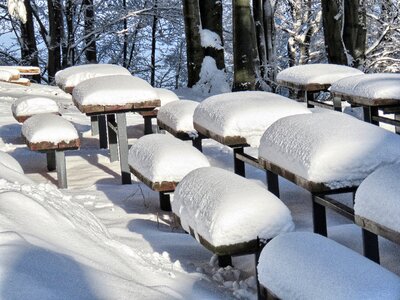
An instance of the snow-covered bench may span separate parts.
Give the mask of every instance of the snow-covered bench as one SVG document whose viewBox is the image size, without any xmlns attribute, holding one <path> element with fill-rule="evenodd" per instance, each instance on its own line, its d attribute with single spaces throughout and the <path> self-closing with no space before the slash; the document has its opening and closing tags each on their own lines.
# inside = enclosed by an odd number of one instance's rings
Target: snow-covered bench
<svg viewBox="0 0 400 300">
<path fill-rule="evenodd" d="M 8 81 L 6 82 L 14 81 L 20 79 L 20 73 L 18 70 L 4 66 L 0 66 L 0 80 L 3 81 Z"/>
<path fill-rule="evenodd" d="M 159 192 L 160 198 L 160 206 L 162 210 L 170 211 L 171 210 L 169 193 L 173 192 L 176 186 L 182 179 L 186 175 L 191 171 L 198 168 L 209 166 L 208 160 L 201 152 L 184 142 L 174 137 L 163 134 L 151 134 L 139 138 L 132 146 L 129 151 L 129 164 L 131 172 L 140 180 L 153 190 Z"/>
<path fill-rule="evenodd" d="M 359 120 L 346 114 L 330 111 L 326 111 L 318 113 L 291 116 L 278 120 L 266 130 L 261 140 L 259 151 L 259 163 L 266 170 L 289 180 L 312 193 L 313 207 L 314 231 L 327 236 L 325 206 L 332 208 L 353 220 L 354 216 L 352 208 L 343 205 L 326 196 L 329 194 L 353 192 L 365 178 L 380 166 L 400 162 L 400 136 L 381 128 Z"/>
<path fill-rule="evenodd" d="M 157 93 L 160 100 L 160 106 L 162 107 L 167 104 L 171 102 L 174 102 L 179 100 L 178 96 L 172 91 L 162 88 L 154 88 Z M 157 118 L 158 113 L 159 109 L 155 109 L 151 111 L 139 112 L 139 114 L 143 116 L 144 120 L 144 134 L 149 134 L 153 133 L 152 124 L 152 119 Z"/>
<path fill-rule="evenodd" d="M 67 188 L 67 183 L 65 159 L 64 151 L 69 150 L 74 150 L 80 148 L 80 142 L 78 134 L 75 128 L 71 123 L 60 116 L 52 114 L 39 114 L 33 116 L 26 120 L 22 126 L 22 135 L 25 139 L 30 150 L 34 151 L 47 152 L 48 166 L 50 169 L 54 169 L 54 162 L 58 178 L 58 186 L 61 188 Z"/>
<path fill-rule="evenodd" d="M 39 75 L 40 73 L 40 68 L 35 66 L 0 66 L 0 69 L 17 73 L 18 71 L 19 75 L 20 76 L 26 76 Z M 20 77 L 16 78 L 14 79 L 20 79 L 18 78 Z"/>
<path fill-rule="evenodd" d="M 338 102 L 344 100 L 355 106 L 360 106 L 364 108 L 364 120 L 377 125 L 382 122 L 397 126 L 400 126 L 400 120 L 399 116 L 400 112 L 400 74 L 390 74 L 380 73 L 378 74 L 365 74 L 348 78 L 334 82 L 331 87 L 330 91 L 334 98 L 336 98 Z M 382 110 L 384 114 L 391 113 L 395 113 L 395 120 L 385 117 L 379 115 L 378 110 Z"/>
<path fill-rule="evenodd" d="M 280 72 L 277 76 L 277 80 L 278 84 L 303 93 L 305 97 L 308 107 L 320 106 L 328 108 L 333 108 L 336 110 L 341 110 L 341 105 L 340 101 L 330 105 L 322 101 L 318 101 L 313 97 L 321 91 L 327 91 L 333 82 L 351 76 L 363 74 L 363 72 L 357 69 L 346 66 L 331 64 L 307 64 L 305 65 L 301 65 L 288 68 Z"/>
<path fill-rule="evenodd" d="M 356 193 L 354 209 L 356 223 L 363 228 L 363 239 L 365 252 L 367 252 L 369 258 L 379 262 L 379 252 L 377 235 L 382 236 L 400 245 L 400 185 L 399 181 L 400 175 L 400 165 L 396 164 L 380 168 L 367 177 L 361 184 Z"/>
<path fill-rule="evenodd" d="M 302 299 L 315 300 L 319 299 L 332 300 L 336 299 L 347 300 L 361 299 L 380 300 L 399 299 L 400 291 L 400 278 L 396 275 L 353 251 L 331 240 L 316 234 L 302 232 L 294 232 L 280 235 L 274 238 L 266 245 L 261 253 L 258 266 L 258 277 L 260 284 L 268 291 L 264 299 Z"/>
<path fill-rule="evenodd" d="M 293 230 L 294 227 L 289 209 L 275 196 L 269 192 L 262 184 L 249 180 L 226 170 L 213 167 L 207 167 L 194 170 L 184 177 L 176 187 L 172 204 L 172 210 L 179 220 L 182 227 L 188 232 L 200 243 L 218 256 L 220 266 L 231 265 L 231 256 L 255 253 L 257 259 L 260 249 L 260 240 L 262 244 L 281 233 Z"/>
<path fill-rule="evenodd" d="M 100 116 L 105 115 L 107 120 L 108 134 L 108 139 L 111 161 L 120 161 L 122 181 L 123 184 L 130 184 L 131 180 L 128 162 L 128 145 L 125 112 L 151 111 L 160 106 L 160 102 L 157 92 L 145 81 L 137 77 L 129 75 L 114 75 L 112 76 L 105 76 L 88 79 L 78 84 L 74 89 L 72 94 L 74 103 L 79 110 L 89 116 Z"/>
<path fill-rule="evenodd" d="M 83 81 L 93 78 L 105 76 L 118 75 L 131 75 L 127 69 L 121 66 L 110 64 L 87 64 L 85 65 L 73 66 L 57 72 L 55 76 L 55 83 L 64 91 L 71 94 L 76 86 Z M 108 147 L 107 140 L 107 123 L 104 116 L 92 116 L 91 119 L 92 135 L 95 135 L 99 134 L 99 138 L 100 148 L 105 149 Z"/>
<path fill-rule="evenodd" d="M 310 111 L 301 104 L 282 96 L 267 92 L 252 92 L 239 92 L 222 94 L 210 97 L 199 104 L 195 110 L 193 118 L 194 127 L 202 137 L 212 138 L 220 143 L 232 147 L 234 154 L 234 159 L 235 173 L 244 176 L 245 172 L 244 161 L 237 159 L 237 155 L 241 155 L 244 151 L 244 147 L 250 146 L 257 147 L 261 137 L 265 130 L 274 122 L 279 119 L 290 115 L 311 113 Z"/>
<path fill-rule="evenodd" d="M 201 139 L 198 134 L 196 130 L 194 129 L 193 120 L 194 111 L 199 104 L 198 102 L 189 100 L 180 100 L 178 101 L 174 101 L 160 107 L 157 116 L 157 123 L 160 128 L 167 131 L 174 136 L 182 140 L 192 140 L 193 146 L 195 146 L 198 150 L 202 151 Z"/>
<path fill-rule="evenodd" d="M 12 109 L 12 113 L 14 117 L 18 122 L 23 123 L 27 119 L 32 116 L 38 114 L 48 113 L 59 114 L 59 108 L 56 102 L 52 99 L 43 97 L 30 96 L 26 96 L 18 99 L 13 102 L 11 109 Z"/>
</svg>

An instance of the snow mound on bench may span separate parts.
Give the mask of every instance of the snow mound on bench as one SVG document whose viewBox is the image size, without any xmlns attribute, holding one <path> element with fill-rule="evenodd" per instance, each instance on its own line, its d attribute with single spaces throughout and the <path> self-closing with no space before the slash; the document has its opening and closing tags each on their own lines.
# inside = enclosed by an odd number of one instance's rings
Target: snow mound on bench
<svg viewBox="0 0 400 300">
<path fill-rule="evenodd" d="M 278 82 L 283 81 L 301 85 L 312 84 L 331 84 L 336 81 L 346 77 L 363 74 L 363 72 L 357 69 L 351 67 L 339 65 L 331 64 L 309 64 L 305 65 L 301 65 L 288 68 L 280 72 L 277 76 Z"/>
<path fill-rule="evenodd" d="M 195 124 L 199 125 L 215 134 L 225 137 L 229 137 L 237 136 L 245 138 L 248 144 L 254 147 L 258 146 L 260 138 L 264 132 L 272 123 L 281 118 L 289 115 L 310 113 L 310 111 L 301 104 L 282 96 L 267 92 L 260 92 L 248 91 L 244 92 L 227 93 L 213 96 L 203 101 L 195 110 L 193 119 Z"/>
<path fill-rule="evenodd" d="M 129 151 L 129 158 L 128 156 L 129 165 L 148 179 L 153 182 L 164 182 L 162 181 L 178 182 L 186 175 L 197 168 L 209 166 L 209 163 L 206 157 L 189 143 L 180 140 L 172 136 L 161 134 L 151 134 L 139 138 L 132 146 Z"/>
<path fill-rule="evenodd" d="M 331 240 L 316 234 L 295 232 L 279 235 L 267 244 L 261 253 L 258 266 L 258 276 L 260 283 L 269 289 L 280 299 L 331 299 L 354 300 L 371 299 L 379 300 L 398 299 L 400 292 L 400 278 L 377 264 L 355 252 Z"/>
<path fill-rule="evenodd" d="M 399 181 L 400 175 L 400 164 L 380 168 L 367 177 L 361 184 L 356 193 L 354 209 L 355 209 L 355 214 L 368 219 L 396 231 L 400 231 L 400 224 L 399 220 L 400 210 L 400 185 Z"/>
<path fill-rule="evenodd" d="M 73 91 L 73 96 L 74 100 L 83 105 L 124 105 L 130 103 L 137 103 L 145 101 L 149 101 L 160 100 L 157 91 L 148 83 L 140 78 L 129 75 L 114 75 L 112 76 L 104 76 L 86 80 L 78 84 Z"/>
<path fill-rule="evenodd" d="M 23 136 L 27 139 L 27 141 L 32 143 L 49 142 L 56 144 L 62 142 L 69 142 L 75 140 L 79 138 L 77 131 L 73 125 L 62 117 L 57 115 L 51 114 L 38 114 L 40 115 L 35 115 L 26 120 L 22 126 L 22 132 Z"/>
<path fill-rule="evenodd" d="M 261 140 L 259 151 L 259 157 L 264 159 L 312 182 L 323 183 L 331 188 L 339 188 L 359 185 L 363 179 L 380 166 L 400 162 L 400 136 L 374 125 L 360 121 L 348 115 L 332 111 L 324 113 L 317 113 L 305 115 L 290 116 L 279 120 L 267 129 Z"/>
<path fill-rule="evenodd" d="M 19 69 L 11 68 L 8 66 L 0 66 L 0 72 L 7 72 L 11 75 L 9 80 L 13 79 L 15 80 L 20 78 L 20 72 L 17 70 Z"/>
<path fill-rule="evenodd" d="M 50 113 L 59 113 L 59 108 L 56 102 L 50 98 L 31 96 L 26 96 L 20 98 L 13 102 L 12 107 L 11 106 L 12 111 L 15 116 L 28 116 L 37 114 Z"/>
<path fill-rule="evenodd" d="M 172 211 L 180 217 L 183 228 L 188 232 L 190 227 L 215 247 L 252 241 L 259 237 L 263 239 L 269 239 L 283 232 L 293 230 L 294 226 L 289 209 L 275 196 L 260 184 L 244 178 L 225 170 L 213 167 L 196 169 L 187 175 L 177 186 L 172 203 Z"/>
<path fill-rule="evenodd" d="M 168 103 L 160 108 L 157 115 L 157 119 L 169 127 L 177 132 L 185 132 L 189 134 L 197 135 L 197 131 L 194 129 L 193 122 L 193 115 L 196 108 L 199 104 L 198 102 L 189 100 L 181 100 Z"/>
<path fill-rule="evenodd" d="M 93 78 L 97 77 L 113 75 L 131 75 L 129 71 L 125 68 L 121 66 L 109 64 L 89 64 L 85 65 L 73 66 L 57 72 L 55 76 L 55 82 L 60 88 L 64 90 L 68 88 L 73 88 L 83 81 Z"/>
<path fill-rule="evenodd" d="M 163 106 L 171 102 L 179 100 L 179 98 L 174 92 L 164 88 L 154 88 L 157 93 L 158 97 L 158 100 L 159 98 L 161 102 L 161 106 Z"/>
<path fill-rule="evenodd" d="M 395 99 L 400 100 L 400 74 L 388 74 L 380 73 L 378 74 L 365 74 L 357 76 L 353 76 L 336 82 L 331 85 L 330 91 L 334 93 L 342 93 L 347 95 L 373 99 Z"/>
</svg>

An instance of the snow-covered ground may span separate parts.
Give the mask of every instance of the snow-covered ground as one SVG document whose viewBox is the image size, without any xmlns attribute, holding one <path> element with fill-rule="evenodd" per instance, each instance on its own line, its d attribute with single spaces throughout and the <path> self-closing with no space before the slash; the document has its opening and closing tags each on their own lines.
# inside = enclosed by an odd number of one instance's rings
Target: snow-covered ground
<svg viewBox="0 0 400 300">
<path fill-rule="evenodd" d="M 254 260 L 252 256 L 234 258 L 235 268 L 218 269 L 215 258 L 189 235 L 174 225 L 168 213 L 160 211 L 158 205 L 158 194 L 136 181 L 131 185 L 120 185 L 119 162 L 109 163 L 107 150 L 99 150 L 97 137 L 91 137 L 89 118 L 78 111 L 67 94 L 54 87 L 24 87 L 0 83 L 0 150 L 7 152 L 20 163 L 27 177 L 37 183 L 32 185 L 27 178 L 24 185 L 12 183 L 3 179 L 12 172 L 0 164 L 0 212 L 0 299 L 47 299 L 52 298 L 75 299 L 208 299 L 255 298 Z M 68 152 L 66 156 L 69 189 L 60 191 L 53 186 L 56 182 L 56 172 L 47 172 L 45 154 L 28 151 L 21 137 L 21 125 L 14 120 L 11 111 L 11 105 L 15 99 L 28 94 L 51 97 L 58 102 L 62 115 L 74 124 L 81 137 L 82 146 L 80 150 Z M 291 211 L 297 231 L 311 231 L 311 202 L 309 193 L 288 182 L 281 181 L 281 198 Z M 330 237 L 343 244 L 361 252 L 361 230 L 333 213 L 328 220 Z M 203 143 L 204 152 L 212 166 L 233 170 L 231 149 L 206 139 Z M 400 247 L 382 239 L 381 246 L 382 264 L 390 270 L 400 275 Z M 129 143 L 133 144 L 143 131 L 143 119 L 139 115 L 127 114 Z M 264 181 L 265 172 L 247 167 L 248 178 Z M 199 101 L 207 96 L 193 95 L 186 89 L 181 92 L 183 98 Z M 350 195 L 340 197 L 345 201 L 350 201 Z M 22 180 L 24 175 L 18 173 L 13 175 Z"/>
</svg>

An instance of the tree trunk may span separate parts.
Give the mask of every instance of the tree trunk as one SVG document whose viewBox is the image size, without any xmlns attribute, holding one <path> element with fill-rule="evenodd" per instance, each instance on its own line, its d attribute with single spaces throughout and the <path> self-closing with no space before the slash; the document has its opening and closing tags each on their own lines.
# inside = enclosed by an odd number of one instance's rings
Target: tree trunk
<svg viewBox="0 0 400 300">
<path fill-rule="evenodd" d="M 256 36 L 258 52 L 259 56 L 260 64 L 260 77 L 264 79 L 264 77 L 266 74 L 266 70 L 268 63 L 266 44 L 266 34 L 264 30 L 264 17 L 263 0 L 253 0 L 253 12 L 256 32 Z"/>
<path fill-rule="evenodd" d="M 25 0 L 24 3 L 26 9 L 27 19 L 26 23 L 24 25 L 21 21 L 21 54 L 22 64 L 30 66 L 39 66 L 38 52 L 35 35 L 33 18 L 32 9 L 30 2 L 30 0 Z M 32 77 L 36 82 L 40 82 L 40 74 Z"/>
<path fill-rule="evenodd" d="M 97 56 L 96 39 L 96 35 L 94 31 L 95 19 L 94 4 L 94 0 L 83 0 L 84 20 L 85 25 L 84 26 L 84 32 L 86 37 L 85 40 L 85 53 L 86 59 L 88 63 L 97 63 Z"/>
<path fill-rule="evenodd" d="M 250 1 L 248 0 L 233 0 L 233 37 L 234 59 L 234 74 L 233 91 L 248 90 L 255 90 L 259 63 L 257 47 L 254 21 L 251 10 Z"/>
<path fill-rule="evenodd" d="M 199 4 L 200 12 L 201 19 L 202 29 L 207 29 L 215 33 L 220 37 L 221 41 L 222 48 L 224 44 L 223 39 L 223 33 L 222 16 L 223 12 L 222 5 L 222 1 L 208 0 L 199 0 Z M 224 54 L 224 48 L 216 49 L 211 47 L 207 47 L 204 51 L 206 56 L 212 57 L 216 62 L 217 68 L 221 70 L 225 69 Z"/>
<path fill-rule="evenodd" d="M 348 61 L 347 60 L 346 51 L 342 37 L 343 15 L 340 9 L 340 3 L 338 3 L 338 0 L 321 0 L 322 10 L 323 17 L 322 15 L 323 22 L 325 43 L 329 63 L 339 64 L 343 65 L 347 65 Z"/>
<path fill-rule="evenodd" d="M 188 87 L 192 87 L 199 81 L 201 68 L 204 57 L 204 52 L 201 45 L 200 28 L 201 30 L 200 11 L 199 4 L 198 0 L 183 0 L 183 12 L 185 27 L 186 44 L 187 52 L 188 85 Z"/>
<path fill-rule="evenodd" d="M 62 64 L 63 68 L 65 68 L 71 66 L 75 64 L 75 48 L 74 44 L 75 40 L 74 21 L 75 13 L 75 5 L 74 0 L 66 0 L 65 7 L 65 11 L 67 30 L 67 35 L 65 45 L 63 51 L 63 59 Z"/>
<path fill-rule="evenodd" d="M 154 0 L 153 9 L 154 12 L 152 24 L 152 32 L 151 61 L 151 84 L 154 88 L 155 85 L 155 81 L 156 59 L 156 41 L 157 21 L 157 4 L 158 6 L 157 0 Z"/>
<path fill-rule="evenodd" d="M 125 16 L 123 22 L 124 37 L 123 46 L 123 65 L 126 69 L 127 66 L 127 62 L 128 42 L 127 24 L 127 20 L 126 16 Z M 127 9 L 126 0 L 123 0 L 123 7 L 125 15 L 127 12 Z"/>
<path fill-rule="evenodd" d="M 362 64 L 365 59 L 366 43 L 366 11 L 365 6 L 363 0 L 344 0 L 345 6 L 345 22 L 343 30 L 343 37 L 344 43 L 349 54 L 352 58 L 352 64 L 355 68 Z"/>
<path fill-rule="evenodd" d="M 62 7 L 60 0 L 48 0 L 49 31 L 50 41 L 48 51 L 48 75 L 49 83 L 52 83 L 54 81 L 55 73 L 61 69 L 61 37 L 63 33 Z"/>
</svg>

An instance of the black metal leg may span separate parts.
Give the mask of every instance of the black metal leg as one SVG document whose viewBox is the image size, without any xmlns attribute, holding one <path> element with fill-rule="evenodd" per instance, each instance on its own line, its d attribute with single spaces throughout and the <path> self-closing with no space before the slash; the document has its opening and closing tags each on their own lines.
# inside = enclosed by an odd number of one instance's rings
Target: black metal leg
<svg viewBox="0 0 400 300">
<path fill-rule="evenodd" d="M 166 211 L 171 211 L 170 195 L 162 192 L 159 192 L 160 208 L 161 210 Z"/>
<path fill-rule="evenodd" d="M 99 115 L 98 117 L 99 135 L 99 140 L 100 148 L 102 149 L 106 149 L 108 148 L 107 135 L 107 124 L 105 115 Z"/>
<path fill-rule="evenodd" d="M 307 91 L 306 90 L 304 94 L 305 100 L 305 101 L 307 104 L 307 108 L 314 108 L 314 105 L 309 103 L 309 100 L 314 100 L 314 94 L 311 92 Z"/>
<path fill-rule="evenodd" d="M 234 173 L 243 177 L 245 177 L 245 163 L 237 158 L 236 155 L 237 154 L 242 154 L 244 153 L 244 149 L 243 147 L 239 147 L 237 148 L 233 148 L 234 162 Z"/>
<path fill-rule="evenodd" d="M 266 172 L 267 186 L 269 191 L 279 198 L 280 195 L 279 190 L 279 179 L 278 175 L 268 170 L 266 170 Z"/>
<path fill-rule="evenodd" d="M 115 115 L 113 114 L 109 114 L 105 117 L 107 118 L 108 140 L 110 155 L 110 160 L 111 162 L 118 161 L 119 157 L 118 156 L 118 147 L 117 132 L 117 128 L 115 120 Z"/>
<path fill-rule="evenodd" d="M 327 236 L 327 227 L 326 214 L 326 210 L 324 206 L 320 204 L 315 201 L 315 197 L 316 196 L 312 195 L 312 203 L 313 219 L 314 233 L 321 234 L 319 235 Z"/>
<path fill-rule="evenodd" d="M 396 114 L 398 113 L 394 114 L 394 118 L 395 120 L 400 121 L 400 114 Z M 396 126 L 395 128 L 395 132 L 398 134 L 400 134 L 400 126 Z"/>
<path fill-rule="evenodd" d="M 131 184 L 131 176 L 128 161 L 128 146 L 126 126 L 126 117 L 125 113 L 118 113 L 116 114 L 117 122 L 118 141 L 120 160 L 121 174 L 122 184 Z"/>
<path fill-rule="evenodd" d="M 199 137 L 196 138 L 192 140 L 192 145 L 196 148 L 201 152 L 202 152 L 202 139 Z"/>
<path fill-rule="evenodd" d="M 335 111 L 339 111 L 340 112 L 342 111 L 342 107 L 341 102 L 342 102 L 340 97 L 333 97 L 333 107 Z"/>
<path fill-rule="evenodd" d="M 218 266 L 223 268 L 228 266 L 232 266 L 232 259 L 230 255 L 218 255 Z"/>
<path fill-rule="evenodd" d="M 376 116 L 379 116 L 379 112 L 377 107 L 363 107 L 364 115 L 364 121 L 368 122 L 369 123 L 379 126 L 379 122 L 374 120 L 375 115 Z"/>
<path fill-rule="evenodd" d="M 152 124 L 152 118 L 148 116 L 143 116 L 144 122 L 144 135 L 151 134 L 153 133 Z"/>
<path fill-rule="evenodd" d="M 362 229 L 363 248 L 363 252 L 364 256 L 379 264 L 380 262 L 379 253 L 379 249 L 378 236 L 375 234 L 365 229 Z"/>
<path fill-rule="evenodd" d="M 46 153 L 47 163 L 47 167 L 48 171 L 52 171 L 56 170 L 56 160 L 55 151 L 50 151 Z"/>
</svg>

